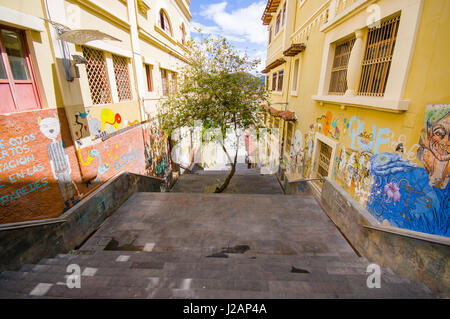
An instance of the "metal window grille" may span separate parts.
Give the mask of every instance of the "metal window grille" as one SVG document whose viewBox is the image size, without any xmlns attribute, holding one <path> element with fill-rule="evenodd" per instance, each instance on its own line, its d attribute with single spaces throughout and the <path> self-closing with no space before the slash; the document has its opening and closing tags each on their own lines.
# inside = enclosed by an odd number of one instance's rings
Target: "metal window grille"
<svg viewBox="0 0 450 319">
<path fill-rule="evenodd" d="M 340 95 L 344 94 L 347 89 L 347 79 L 346 81 L 347 73 L 348 63 L 350 55 L 353 45 L 355 41 L 355 38 L 352 38 L 336 46 L 334 58 L 332 67 L 331 72 L 330 84 L 329 89 L 329 94 L 333 94 Z"/>
<path fill-rule="evenodd" d="M 118 93 L 119 101 L 131 100 L 132 96 L 131 91 L 131 86 L 128 69 L 128 59 L 124 57 L 116 55 L 112 55 L 113 64 L 116 83 Z"/>
<path fill-rule="evenodd" d="M 374 27 L 369 30 L 366 50 L 362 64 L 361 78 L 359 84 L 358 95 L 369 96 L 383 96 L 385 92 L 387 80 L 390 68 L 400 19 L 400 16 L 396 16 L 381 23 L 381 27 L 378 28 Z"/>
<path fill-rule="evenodd" d="M 317 173 L 318 177 L 323 178 L 327 177 L 328 175 L 329 169 L 332 150 L 332 148 L 328 145 L 319 140 L 319 157 L 318 162 Z"/>
<path fill-rule="evenodd" d="M 277 74 L 278 73 L 273 73 L 272 80 L 272 91 L 275 91 L 276 90 Z"/>
<path fill-rule="evenodd" d="M 278 82 L 278 86 L 277 90 L 280 91 L 282 91 L 283 86 L 283 82 L 284 70 L 280 71 L 279 70 Z"/>
<path fill-rule="evenodd" d="M 103 51 L 83 46 L 83 54 L 88 62 L 86 68 L 91 97 L 93 104 L 102 104 L 111 103 L 112 99 L 110 86 L 108 78 L 106 63 L 104 56 Z"/>
</svg>

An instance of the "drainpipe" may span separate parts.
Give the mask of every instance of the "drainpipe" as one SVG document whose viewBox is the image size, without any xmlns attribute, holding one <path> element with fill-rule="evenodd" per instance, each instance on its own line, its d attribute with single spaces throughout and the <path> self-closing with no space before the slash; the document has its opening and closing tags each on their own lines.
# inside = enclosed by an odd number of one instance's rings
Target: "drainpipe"
<svg viewBox="0 0 450 319">
<path fill-rule="evenodd" d="M 141 115 L 141 122 L 147 121 L 147 115 L 144 108 L 144 88 L 145 84 L 143 82 L 144 77 L 143 74 L 143 61 L 140 49 L 138 33 L 137 24 L 137 16 L 136 12 L 137 0 L 128 0 L 127 2 L 128 14 L 130 26 L 131 40 L 132 54 L 133 58 L 132 63 L 135 77 L 136 89 L 138 97 L 138 101 Z"/>
</svg>

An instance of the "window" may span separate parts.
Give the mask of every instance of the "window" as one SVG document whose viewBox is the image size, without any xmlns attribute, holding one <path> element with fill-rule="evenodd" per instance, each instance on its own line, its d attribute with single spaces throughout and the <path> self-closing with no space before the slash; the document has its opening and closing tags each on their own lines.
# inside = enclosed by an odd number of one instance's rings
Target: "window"
<svg viewBox="0 0 450 319">
<path fill-rule="evenodd" d="M 162 92 L 163 96 L 168 96 L 169 89 L 168 86 L 168 71 L 164 69 L 161 69 L 162 88 Z"/>
<path fill-rule="evenodd" d="M 145 67 L 147 83 L 147 90 L 148 92 L 152 92 L 153 90 L 152 71 L 152 69 L 153 69 L 151 65 L 146 64 Z"/>
<path fill-rule="evenodd" d="M 286 135 L 285 153 L 290 154 L 292 141 L 293 130 L 293 126 L 294 126 L 292 122 L 288 122 L 287 124 Z"/>
<path fill-rule="evenodd" d="M 269 45 L 271 43 L 272 39 L 272 27 L 270 27 L 269 30 L 269 41 L 268 39 Z"/>
<path fill-rule="evenodd" d="M 332 150 L 331 146 L 330 146 L 323 142 L 319 140 L 318 139 L 319 153 L 317 171 L 317 176 L 320 178 L 324 178 L 328 177 L 330 165 Z"/>
<path fill-rule="evenodd" d="M 124 57 L 116 55 L 112 55 L 113 64 L 116 83 L 118 93 L 119 101 L 131 100 L 132 96 L 131 91 L 131 87 L 128 69 L 128 59 Z"/>
<path fill-rule="evenodd" d="M 186 33 L 185 29 L 184 24 L 181 25 L 182 39 L 182 44 L 185 45 L 186 43 Z"/>
<path fill-rule="evenodd" d="M 170 35 L 172 35 L 172 32 L 168 17 L 167 16 L 163 9 L 161 9 L 160 12 L 160 26 L 164 31 Z"/>
<path fill-rule="evenodd" d="M 282 24 L 284 26 L 286 22 L 286 3 L 285 3 L 283 8 L 282 15 L 283 19 Z"/>
<path fill-rule="evenodd" d="M 103 51 L 83 46 L 83 54 L 88 62 L 86 65 L 86 69 L 92 102 L 94 104 L 104 104 L 112 102 L 112 96 L 107 73 L 107 69 Z"/>
<path fill-rule="evenodd" d="M 336 94 L 340 95 L 344 94 L 347 89 L 347 70 L 349 58 L 353 45 L 355 41 L 355 38 L 352 38 L 342 43 L 336 45 L 334 58 L 331 73 L 329 90 L 329 94 Z"/>
<path fill-rule="evenodd" d="M 267 91 L 269 88 L 269 76 L 265 76 L 265 87 Z"/>
<path fill-rule="evenodd" d="M 32 69 L 30 57 L 25 42 L 25 35 L 22 31 L 14 29 L 0 27 L 0 113 L 6 113 L 40 108 L 40 101 Z"/>
<path fill-rule="evenodd" d="M 284 70 L 280 70 L 282 71 L 279 71 L 278 80 L 278 85 L 277 89 L 278 91 L 282 91 L 283 85 L 283 80 Z"/>
<path fill-rule="evenodd" d="M 362 64 L 362 69 L 358 92 L 358 95 L 373 96 L 383 96 L 385 91 L 388 76 L 393 54 L 400 18 L 400 15 L 383 22 L 379 28 L 373 28 L 369 29 L 367 44 Z"/>
<path fill-rule="evenodd" d="M 276 33 L 277 35 L 280 29 L 281 11 L 277 16 L 276 21 L 275 35 Z"/>
<path fill-rule="evenodd" d="M 275 91 L 276 89 L 277 77 L 277 73 L 275 73 L 277 72 L 273 73 L 272 78 L 272 91 Z"/>
<path fill-rule="evenodd" d="M 173 93 L 177 93 L 178 89 L 177 84 L 177 74 L 174 72 L 172 72 L 171 75 L 171 92 Z"/>
<path fill-rule="evenodd" d="M 291 92 L 296 94 L 297 93 L 298 83 L 299 74 L 300 70 L 299 69 L 300 63 L 300 59 L 296 59 L 294 63 L 293 70 L 293 75 Z"/>
</svg>

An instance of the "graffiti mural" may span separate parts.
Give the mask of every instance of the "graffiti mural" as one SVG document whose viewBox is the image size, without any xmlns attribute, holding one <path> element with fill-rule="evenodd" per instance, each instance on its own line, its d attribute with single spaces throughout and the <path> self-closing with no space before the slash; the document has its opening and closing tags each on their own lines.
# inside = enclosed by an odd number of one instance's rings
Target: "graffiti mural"
<svg viewBox="0 0 450 319">
<path fill-rule="evenodd" d="M 445 189 L 449 183 L 450 177 L 450 168 L 449 164 L 450 156 L 450 105 L 427 105 L 423 127 L 419 142 L 420 146 L 417 152 L 417 157 L 428 171 L 429 177 L 429 182 L 430 186 L 434 186 L 440 189 Z"/>
<path fill-rule="evenodd" d="M 146 173 L 151 176 L 164 177 L 166 171 L 171 165 L 169 153 L 168 143 L 168 139 L 166 135 L 163 131 L 159 129 L 157 123 L 146 123 L 143 130 L 145 149 L 145 163 Z"/>
<path fill-rule="evenodd" d="M 55 117 L 49 117 L 41 119 L 39 116 L 38 121 L 40 130 L 43 135 L 51 141 L 51 142 L 47 144 L 47 150 L 49 161 L 53 175 L 59 186 L 64 202 L 66 210 L 78 202 L 74 197 L 74 194 L 71 175 L 71 170 L 69 158 L 65 150 L 65 147 L 62 140 L 57 140 L 60 133 L 60 129 L 59 120 Z M 69 203 L 70 200 L 71 206 Z"/>
<path fill-rule="evenodd" d="M 315 119 L 305 134 L 296 138 L 300 150 L 299 154 L 290 154 L 291 166 L 301 167 L 305 178 L 312 177 L 313 158 L 315 134 L 320 133 L 339 141 L 332 167 L 332 177 L 347 192 L 383 224 L 416 231 L 445 236 L 450 236 L 450 105 L 427 105 L 419 142 L 407 141 L 406 134 L 396 134 L 392 128 L 374 124 L 366 125 L 366 120 L 355 115 L 351 116 L 335 115 L 329 111 Z"/>
<path fill-rule="evenodd" d="M 367 208 L 380 222 L 402 228 L 439 235 L 450 236 L 450 187 L 443 189 L 431 186 L 429 180 L 427 170 L 414 164 L 397 153 L 379 153 L 372 157 L 371 162 L 371 173 L 374 179 L 371 190 L 371 194 L 367 203 Z"/>
</svg>

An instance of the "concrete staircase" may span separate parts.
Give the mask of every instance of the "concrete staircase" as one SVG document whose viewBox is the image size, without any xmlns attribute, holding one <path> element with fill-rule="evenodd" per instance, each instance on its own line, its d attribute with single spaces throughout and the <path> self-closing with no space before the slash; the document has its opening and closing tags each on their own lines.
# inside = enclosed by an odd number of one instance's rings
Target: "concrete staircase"
<svg viewBox="0 0 450 319">
<path fill-rule="evenodd" d="M 363 258 L 352 257 L 245 254 L 227 254 L 229 258 L 200 257 L 194 254 L 182 251 L 162 252 L 147 252 L 99 251 L 91 254 L 70 254 L 60 255 L 50 259 L 43 259 L 36 265 L 24 265 L 19 272 L 3 272 L 0 277 L 0 298 L 216 298 L 263 298 L 431 298 L 432 294 L 423 286 L 414 284 L 395 275 L 387 269 L 382 270 L 381 288 L 368 289 L 366 285 L 366 269 L 368 262 Z M 81 288 L 68 288 L 66 282 L 68 273 L 67 266 L 71 264 L 78 264 L 81 269 Z"/>
<path fill-rule="evenodd" d="M 357 255 L 310 195 L 296 196 L 253 194 L 135 193 L 110 217 L 102 224 L 101 228 L 78 249 L 70 253 L 40 260 L 38 264 L 26 264 L 18 271 L 5 271 L 0 274 L 0 298 L 248 298 L 431 298 L 437 297 L 421 284 L 410 282 L 383 268 L 381 275 L 381 288 L 368 288 L 366 271 L 369 261 Z M 80 267 L 80 288 L 70 288 L 66 285 L 69 274 L 67 266 L 75 264 Z"/>
</svg>

